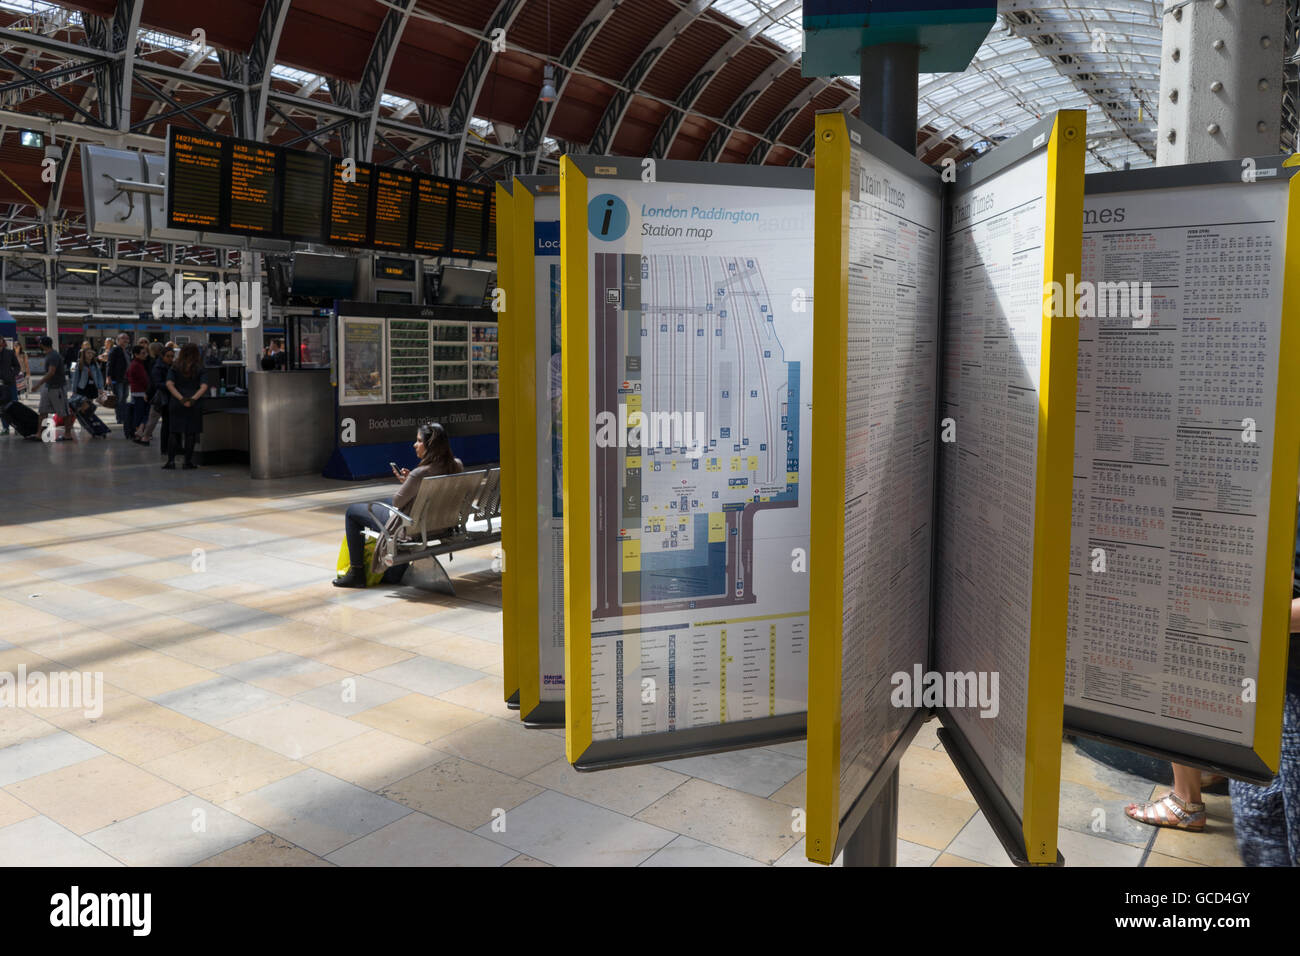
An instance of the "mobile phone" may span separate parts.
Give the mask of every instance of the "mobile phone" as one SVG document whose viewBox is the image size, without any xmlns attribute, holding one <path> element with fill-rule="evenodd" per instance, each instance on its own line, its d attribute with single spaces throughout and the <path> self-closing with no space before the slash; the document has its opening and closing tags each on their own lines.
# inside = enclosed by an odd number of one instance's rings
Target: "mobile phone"
<svg viewBox="0 0 1300 956">
<path fill-rule="evenodd" d="M 398 467 L 395 461 L 389 461 L 390 469 L 395 472 L 398 472 Z"/>
</svg>

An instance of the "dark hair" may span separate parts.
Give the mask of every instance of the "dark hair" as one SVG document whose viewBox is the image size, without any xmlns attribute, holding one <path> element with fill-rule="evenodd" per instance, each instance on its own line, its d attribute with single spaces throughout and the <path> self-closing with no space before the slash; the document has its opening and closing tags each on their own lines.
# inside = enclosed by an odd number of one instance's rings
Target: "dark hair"
<svg viewBox="0 0 1300 956">
<path fill-rule="evenodd" d="M 49 348 L 53 346 L 53 341 L 51 337 L 47 335 L 40 338 L 40 343 L 42 347 Z"/>
<path fill-rule="evenodd" d="M 132 351 L 133 356 L 138 356 L 143 353 L 147 353 L 149 351 L 145 345 L 137 344 Z"/>
<path fill-rule="evenodd" d="M 192 378 L 198 376 L 202 367 L 202 357 L 197 343 L 186 343 L 181 349 L 174 363 L 180 375 L 186 378 Z"/>
<path fill-rule="evenodd" d="M 420 464 L 434 467 L 444 473 L 451 473 L 455 471 L 455 457 L 452 452 L 448 437 L 442 425 L 435 422 L 426 422 L 420 426 L 417 433 L 426 450 Z"/>
</svg>

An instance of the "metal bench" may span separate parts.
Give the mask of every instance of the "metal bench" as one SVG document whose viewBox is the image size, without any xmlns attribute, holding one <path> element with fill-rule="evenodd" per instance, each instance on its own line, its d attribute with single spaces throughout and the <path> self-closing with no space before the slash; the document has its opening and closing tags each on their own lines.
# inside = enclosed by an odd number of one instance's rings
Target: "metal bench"
<svg viewBox="0 0 1300 956">
<path fill-rule="evenodd" d="M 500 468 L 422 478 L 409 514 L 378 502 L 369 504 L 370 513 L 385 526 L 373 550 L 372 573 L 384 572 L 390 568 L 430 558 L 433 581 L 428 583 L 418 582 L 416 586 L 455 595 L 450 577 L 437 557 L 472 548 L 501 541 L 500 526 L 493 527 L 492 518 L 500 518 Z M 472 527 L 471 523 L 481 525 L 486 521 L 486 527 Z"/>
</svg>

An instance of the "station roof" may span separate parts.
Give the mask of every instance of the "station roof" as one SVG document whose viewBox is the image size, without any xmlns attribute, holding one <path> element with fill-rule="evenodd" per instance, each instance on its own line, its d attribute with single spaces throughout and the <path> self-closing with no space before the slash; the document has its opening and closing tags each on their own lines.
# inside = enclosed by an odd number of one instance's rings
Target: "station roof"
<svg viewBox="0 0 1300 956">
<path fill-rule="evenodd" d="M 9 203 L 11 225 L 52 200 L 61 216 L 77 217 L 82 207 L 76 152 L 57 191 L 41 181 L 41 152 L 18 145 L 23 115 L 63 121 L 59 144 L 98 140 L 106 127 L 161 141 L 168 124 L 202 126 L 230 135 L 239 133 L 239 93 L 254 89 L 261 71 L 268 94 L 262 136 L 274 143 L 352 156 L 360 142 L 365 159 L 487 182 L 515 172 L 550 172 L 564 150 L 714 161 L 801 165 L 811 163 L 811 135 L 817 110 L 857 108 L 859 93 L 856 77 L 806 78 L 800 73 L 800 0 L 227 0 L 202 6 L 186 0 L 0 0 L 0 169 L 0 209 Z M 1088 109 L 1090 170 L 1153 163 L 1160 50 L 1160 3 L 1155 0 L 1000 0 L 997 20 L 970 67 L 961 74 L 922 75 L 920 85 L 918 154 L 927 162 L 968 159 L 1060 108 Z M 539 102 L 546 64 L 552 64 L 558 96 L 553 105 Z M 132 67 L 127 97 L 113 90 L 126 63 Z M 129 100 L 126 122 L 114 105 Z M 135 44 L 122 38 L 135 26 Z"/>
</svg>

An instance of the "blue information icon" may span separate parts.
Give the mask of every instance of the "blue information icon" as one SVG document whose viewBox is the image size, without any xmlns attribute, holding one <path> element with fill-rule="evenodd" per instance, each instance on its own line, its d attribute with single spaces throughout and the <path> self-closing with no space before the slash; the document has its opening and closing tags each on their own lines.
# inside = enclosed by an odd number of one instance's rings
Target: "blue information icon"
<svg viewBox="0 0 1300 956">
<path fill-rule="evenodd" d="M 623 237 L 628 227 L 630 216 L 626 205 L 622 199 L 611 194 L 600 194 L 589 201 L 588 208 L 588 216 L 589 232 L 598 239 L 604 241 L 615 241 Z"/>
</svg>

